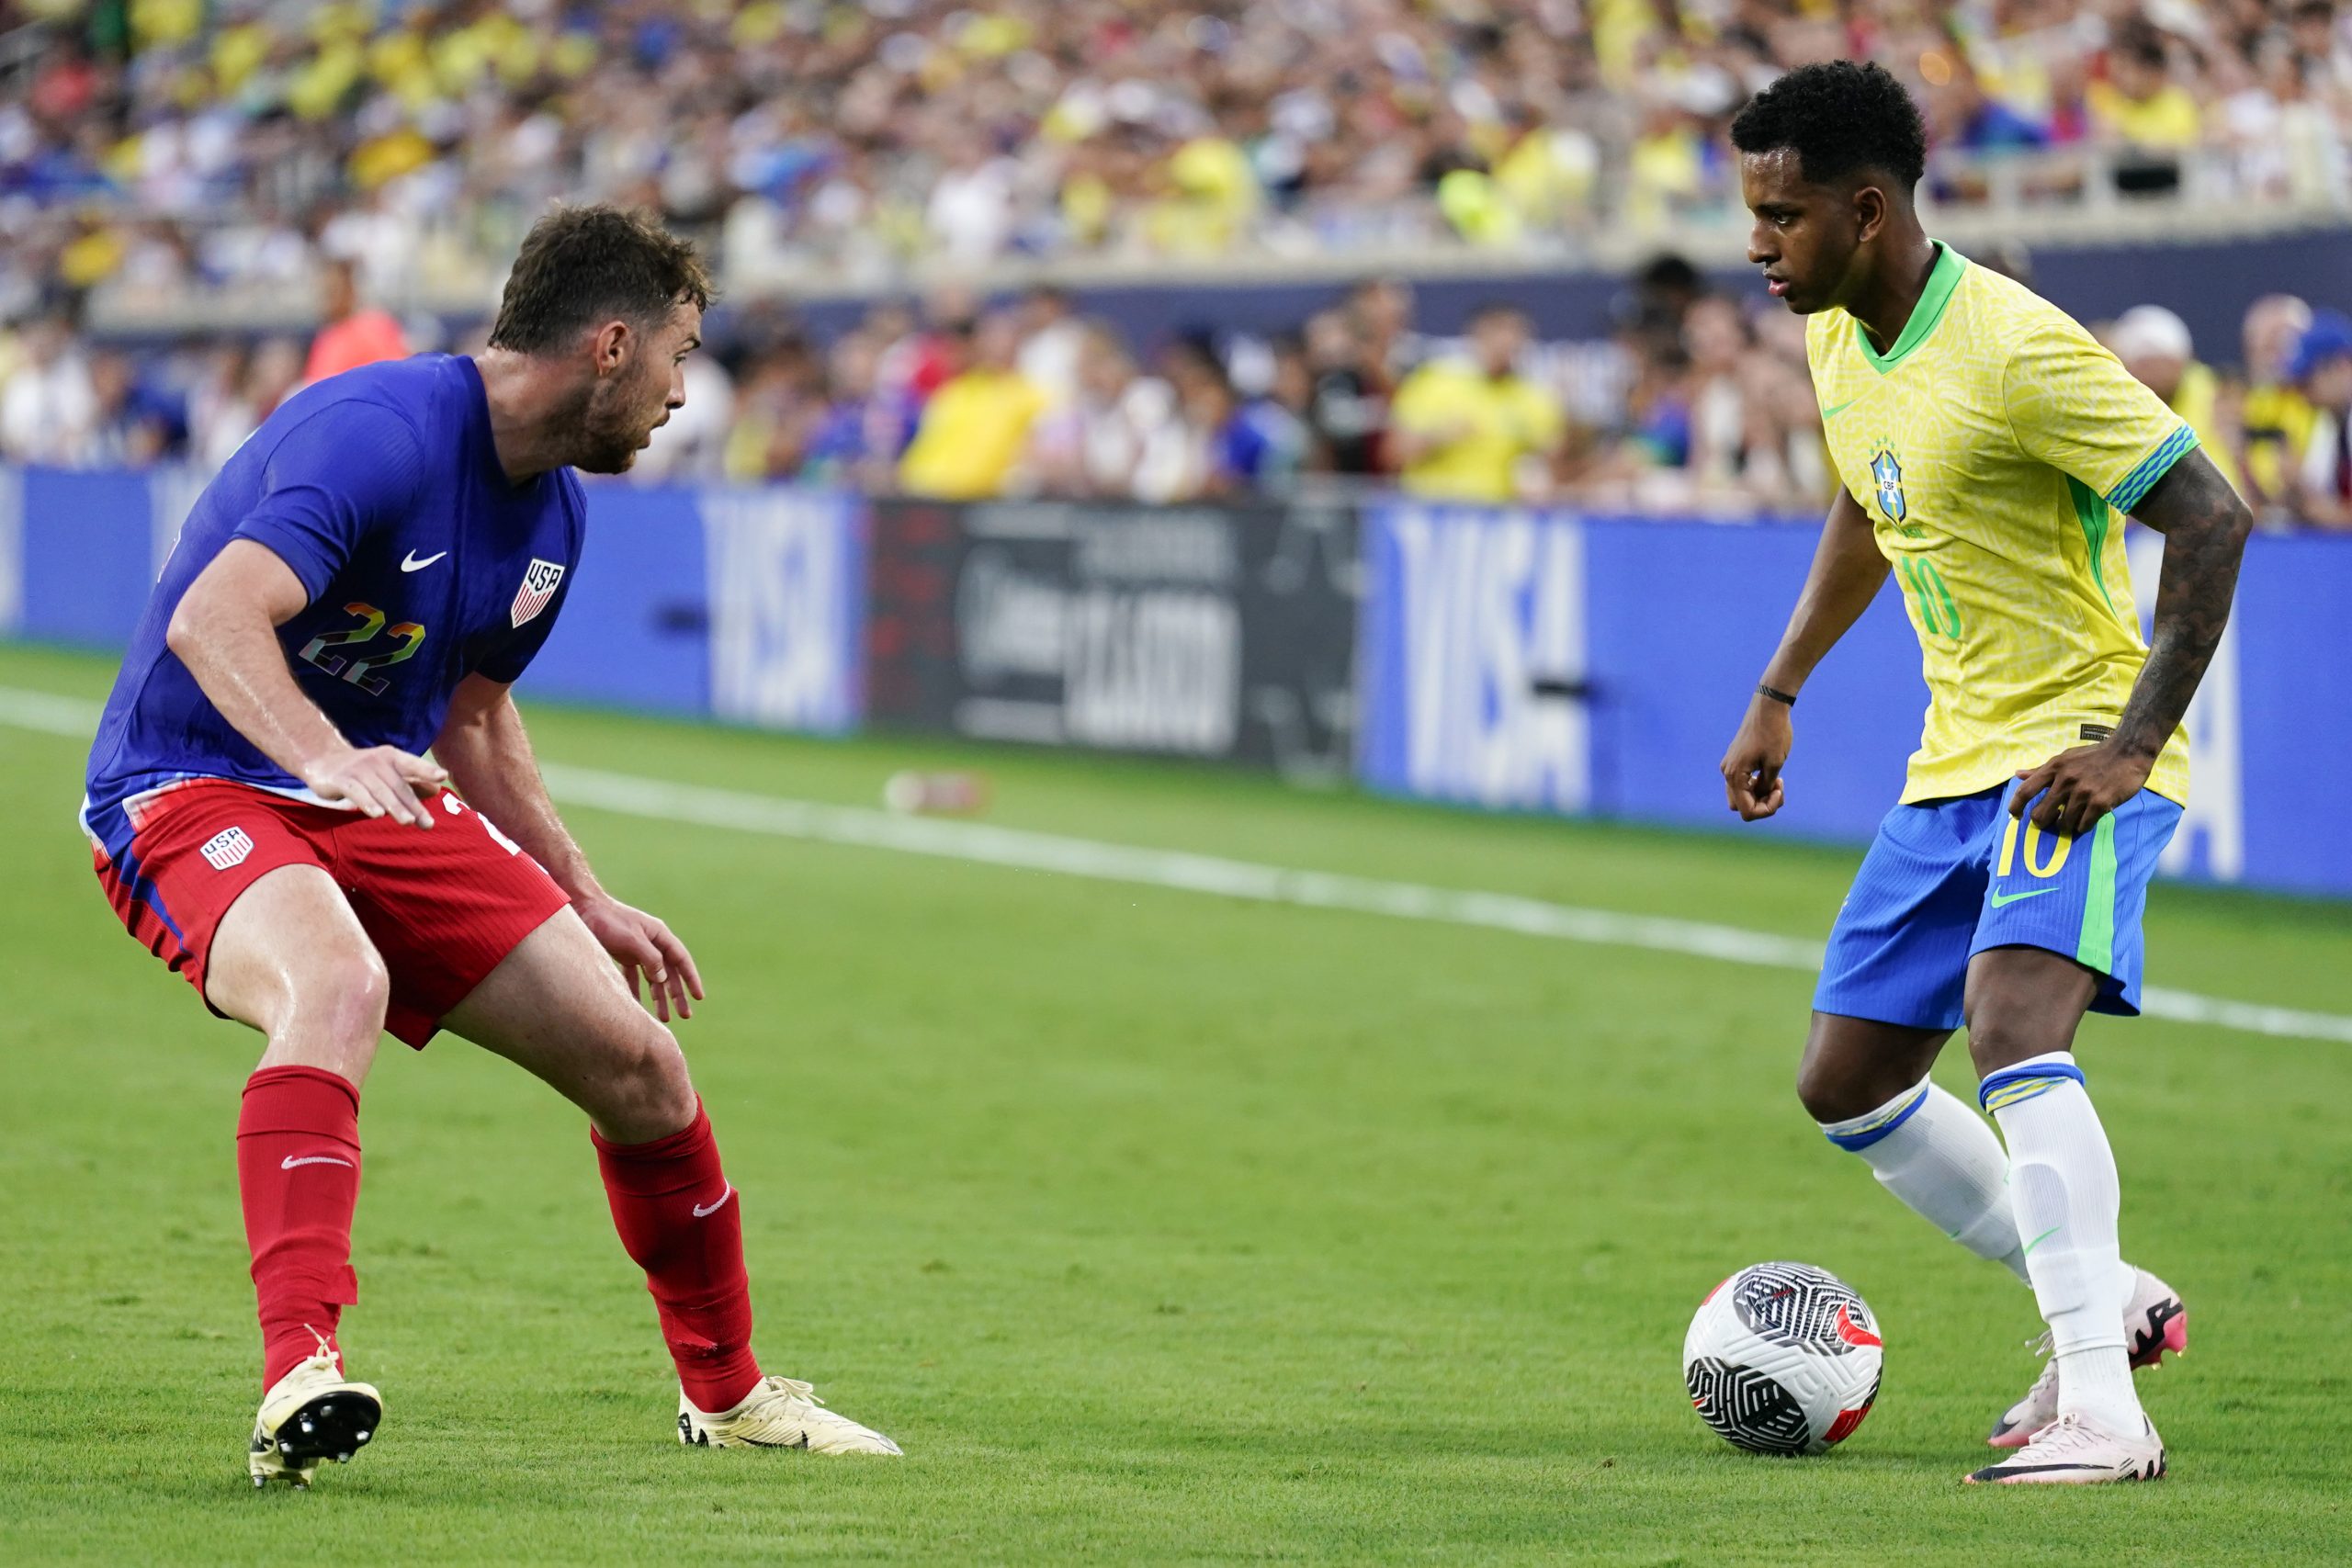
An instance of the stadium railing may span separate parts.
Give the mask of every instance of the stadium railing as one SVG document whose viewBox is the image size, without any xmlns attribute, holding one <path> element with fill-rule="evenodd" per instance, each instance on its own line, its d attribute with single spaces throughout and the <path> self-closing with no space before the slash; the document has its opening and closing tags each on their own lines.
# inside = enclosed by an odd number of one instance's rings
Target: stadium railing
<svg viewBox="0 0 2352 1568">
<path fill-rule="evenodd" d="M 723 222 L 696 234 L 719 260 L 728 296 L 738 302 L 831 300 L 927 289 L 949 282 L 989 295 L 1047 282 L 1072 288 L 1192 288 L 1325 281 L 1380 274 L 1435 279 L 1557 271 L 1622 275 L 1658 251 L 1677 251 L 1710 266 L 1738 264 L 1748 222 L 1732 186 L 1724 184 L 1646 218 L 1615 200 L 1524 230 L 1507 244 L 1465 242 L 1424 196 L 1388 203 L 1333 202 L 1264 211 L 1216 254 L 1174 254 L 1139 244 L 1002 257 L 980 268 L 940 261 L 930 247 L 906 254 L 817 247 L 795 237 L 730 246 Z M 1939 152 L 1925 197 L 1932 229 L 1965 250 L 2261 238 L 2352 222 L 2352 151 L 2334 134 L 2267 152 L 2271 161 L 2254 166 L 2252 152 L 2200 147 L 2154 160 L 2124 150 L 2082 146 L 2046 152 Z M 416 216 L 415 264 L 377 301 L 395 310 L 471 319 L 487 313 L 530 210 L 444 207 Z M 147 334 L 298 330 L 315 321 L 312 301 L 274 281 L 208 287 L 184 282 L 151 293 L 107 282 L 91 290 L 87 321 L 100 333 Z M 182 220 L 197 231 L 242 220 L 229 212 L 191 214 Z"/>
</svg>

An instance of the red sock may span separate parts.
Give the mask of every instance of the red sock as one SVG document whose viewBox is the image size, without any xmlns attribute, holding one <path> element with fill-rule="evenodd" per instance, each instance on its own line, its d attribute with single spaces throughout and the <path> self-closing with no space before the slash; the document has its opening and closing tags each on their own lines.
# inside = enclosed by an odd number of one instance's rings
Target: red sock
<svg viewBox="0 0 2352 1568">
<path fill-rule="evenodd" d="M 631 1145 L 614 1145 L 591 1129 L 616 1226 L 628 1256 L 645 1269 L 663 1332 L 684 1391 L 697 1408 L 713 1414 L 731 1410 L 758 1384 L 761 1374 L 750 1347 L 752 1315 L 741 1240 L 740 1200 L 724 1176 L 708 1118 L 699 1104 L 690 1125 L 660 1140 Z"/>
<path fill-rule="evenodd" d="M 361 1172 L 357 1130 L 358 1089 L 331 1070 L 283 1066 L 256 1071 L 244 1088 L 238 1133 L 239 1180 L 265 1348 L 265 1390 L 317 1350 L 319 1335 L 333 1344 L 342 1307 L 357 1300 L 356 1275 L 350 1264 L 350 1233 Z"/>
</svg>

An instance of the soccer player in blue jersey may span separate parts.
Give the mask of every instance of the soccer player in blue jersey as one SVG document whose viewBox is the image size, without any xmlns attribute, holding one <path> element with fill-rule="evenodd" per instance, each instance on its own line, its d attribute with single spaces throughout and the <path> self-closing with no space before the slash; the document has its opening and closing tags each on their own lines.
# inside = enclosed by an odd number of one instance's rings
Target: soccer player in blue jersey
<svg viewBox="0 0 2352 1568">
<path fill-rule="evenodd" d="M 83 816 L 102 886 L 130 933 L 187 979 L 212 1011 L 262 1032 L 267 1043 L 243 1091 L 236 1157 L 264 1343 L 263 1397 L 251 1438 L 249 1475 L 307 1485 L 322 1459 L 349 1460 L 379 1428 L 382 1395 L 346 1376 L 336 1336 L 342 1309 L 357 1299 L 349 1234 L 360 1178 L 359 1094 L 381 1032 L 420 1049 L 443 1028 L 531 1070 L 586 1112 L 616 1229 L 647 1279 L 681 1383 L 678 1435 L 685 1442 L 896 1455 L 891 1440 L 826 1409 L 804 1382 L 763 1374 L 754 1357 L 739 1204 L 668 1021 L 704 995 L 692 956 L 662 922 L 606 893 L 551 807 L 510 693 L 560 614 L 583 545 L 584 497 L 573 471 L 622 472 L 684 398 L 682 372 L 712 290 L 693 248 L 630 212 L 594 205 L 558 209 L 534 227 L 519 253 L 485 354 L 419 356 L 334 376 L 293 396 L 236 453 L 194 507 L 132 640 L 90 756 Z"/>
</svg>

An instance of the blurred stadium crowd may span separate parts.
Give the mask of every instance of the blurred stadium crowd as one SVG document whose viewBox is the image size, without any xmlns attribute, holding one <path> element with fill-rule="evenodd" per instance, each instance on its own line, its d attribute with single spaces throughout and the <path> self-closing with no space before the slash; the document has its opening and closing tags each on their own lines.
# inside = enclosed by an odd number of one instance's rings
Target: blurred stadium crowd
<svg viewBox="0 0 2352 1568">
<path fill-rule="evenodd" d="M 2205 200 L 2346 196 L 2352 118 L 2352 18 L 2330 0 L 6 0 L 0 20 L 0 226 L 8 243 L 0 302 L 49 276 L 143 292 L 303 283 L 322 254 L 357 259 L 379 299 L 494 271 L 549 197 L 621 199 L 707 233 L 733 291 L 795 265 L 851 277 L 918 259 L 975 265 L 1005 255 L 1351 252 L 1387 242 L 1571 243 L 1600 219 L 1634 230 L 1737 208 L 1724 128 L 1743 99 L 1790 64 L 1836 56 L 1879 59 L 1904 76 L 1930 111 L 1942 197 L 2030 200 L 2182 189 Z"/>
<path fill-rule="evenodd" d="M 812 342 L 779 305 L 740 311 L 722 344 L 688 361 L 687 399 L 633 470 L 637 481 L 788 480 L 956 499 L 1035 494 L 1176 502 L 1290 493 L 1303 486 L 1396 485 L 1411 493 L 1470 501 L 1568 501 L 1600 509 L 1743 517 L 1817 510 L 1831 488 L 1797 317 L 1713 291 L 1688 262 L 1664 255 L 1645 267 L 1620 299 L 1618 331 L 1594 343 L 1537 343 L 1514 307 L 1487 306 L 1450 340 L 1418 332 L 1413 288 L 1400 279 L 1366 280 L 1279 339 L 1178 335 L 1140 354 L 1110 321 L 1080 316 L 1062 291 L 1040 287 L 1012 305 L 982 308 L 962 289 L 877 306 L 828 345 Z M 349 266 L 330 269 L 330 318 L 307 347 L 288 337 L 201 344 L 153 359 L 78 344 L 62 314 L 0 334 L 0 458 L 69 466 L 220 463 L 293 389 L 349 366 L 409 352 L 400 322 L 361 302 Z M 2352 527 L 2352 319 L 2275 295 L 2250 309 L 2228 368 L 2204 363 L 2177 315 L 2144 305 L 2093 330 L 2187 420 L 2269 522 Z"/>
<path fill-rule="evenodd" d="M 1420 333 L 1408 284 L 1368 281 L 1281 337 L 1132 343 L 1047 287 L 995 310 L 958 288 L 875 307 L 858 328 L 820 345 L 775 300 L 790 268 L 893 279 L 916 257 L 967 272 L 1003 257 L 1350 254 L 1389 242 L 1530 246 L 1737 212 L 1724 127 L 1744 96 L 1792 62 L 1842 54 L 1887 62 L 1929 107 L 1939 199 L 2024 204 L 2179 196 L 2189 208 L 2352 196 L 2352 17 L 2328 0 L 618 0 L 591 6 L 560 0 L 0 0 L 0 457 L 70 465 L 221 460 L 292 388 L 353 363 L 450 342 L 420 300 L 490 297 L 496 265 L 551 197 L 640 204 L 709 243 L 735 306 L 718 353 L 695 358 L 688 404 L 640 464 L 644 478 L 795 479 L 950 496 L 1037 493 L 1175 500 L 1281 491 L 1298 483 L 1393 482 L 1422 493 L 1733 515 L 1816 508 L 1829 488 L 1794 320 L 1709 293 L 1689 265 L 1662 259 L 1632 282 L 1609 338 L 1539 344 L 1509 310 L 1483 311 L 1457 340 Z M 2114 344 L 2233 461 L 2270 515 L 2352 522 L 2352 326 L 2274 299 L 2249 315 L 2243 344 L 2197 345 L 2163 312 L 2127 315 Z M 315 341 L 267 334 L 133 356 L 75 332 L 93 296 L 183 308 L 239 294 L 323 302 Z"/>
</svg>

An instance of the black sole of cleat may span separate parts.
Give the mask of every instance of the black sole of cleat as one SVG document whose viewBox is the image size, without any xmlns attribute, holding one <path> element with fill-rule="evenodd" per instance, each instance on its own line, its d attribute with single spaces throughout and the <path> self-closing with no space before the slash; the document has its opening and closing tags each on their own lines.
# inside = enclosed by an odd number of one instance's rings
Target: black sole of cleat
<svg viewBox="0 0 2352 1568">
<path fill-rule="evenodd" d="M 329 1458 L 345 1463 L 372 1438 L 380 1421 L 381 1408 L 378 1401 L 345 1391 L 335 1391 L 307 1403 L 280 1425 L 277 1444 L 280 1461 L 299 1468 Z"/>
</svg>

